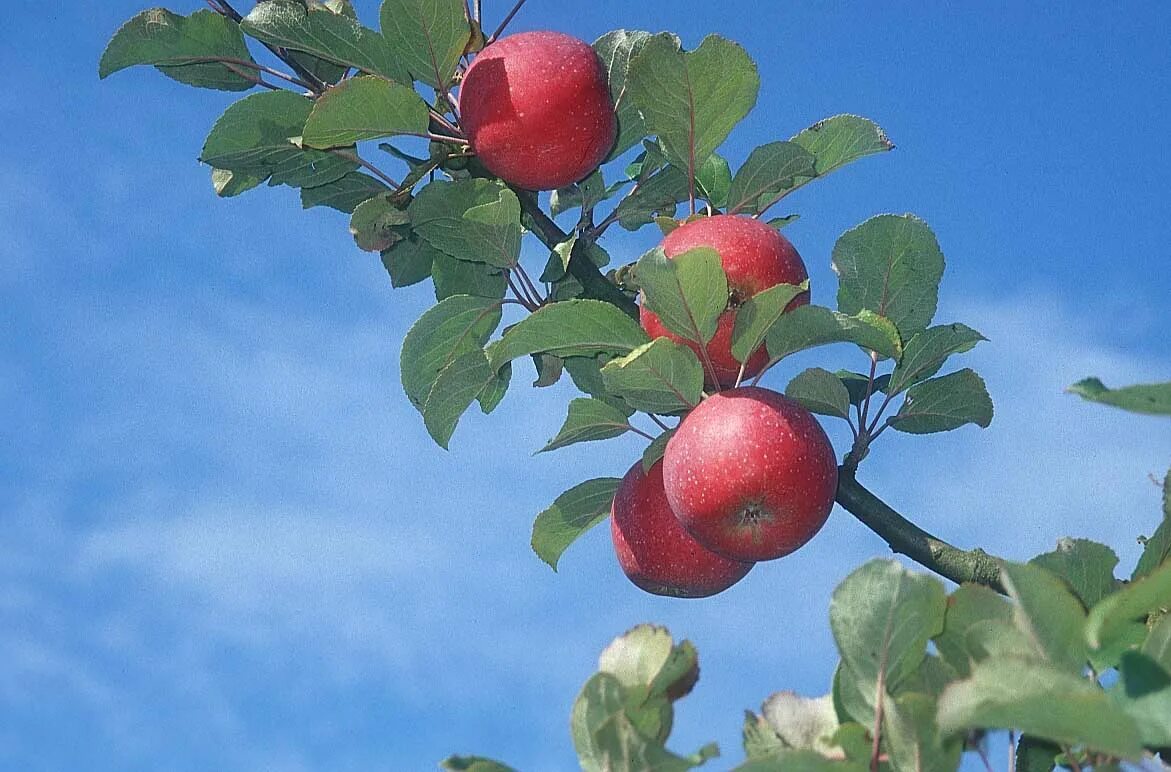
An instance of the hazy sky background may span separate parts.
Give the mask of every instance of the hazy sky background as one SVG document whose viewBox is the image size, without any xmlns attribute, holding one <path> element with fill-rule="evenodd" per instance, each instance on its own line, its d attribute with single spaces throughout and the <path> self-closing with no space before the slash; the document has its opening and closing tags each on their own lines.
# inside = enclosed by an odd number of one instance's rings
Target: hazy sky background
<svg viewBox="0 0 1171 772">
<path fill-rule="evenodd" d="M 523 366 L 503 407 L 491 417 L 468 414 L 448 454 L 433 445 L 399 387 L 397 359 L 403 333 L 432 301 L 428 285 L 392 292 L 379 260 L 354 248 L 343 215 L 319 208 L 302 214 L 295 190 L 268 188 L 220 202 L 196 158 L 207 129 L 233 96 L 190 89 L 143 68 L 98 83 L 95 64 L 109 35 L 142 5 L 117 1 L 9 5 L 0 29 L 0 127 L 0 548 L 0 770 L 427 770 L 450 752 L 490 754 L 525 770 L 574 769 L 568 709 L 603 645 L 636 622 L 656 621 L 698 644 L 704 673 L 694 694 L 678 705 L 675 750 L 720 741 L 722 770 L 738 759 L 741 716 L 778 688 L 824 694 L 835 662 L 825 609 L 835 583 L 886 545 L 840 509 L 807 549 L 756 570 L 727 594 L 696 603 L 640 594 L 617 570 L 605 528 L 572 547 L 555 575 L 529 551 L 530 521 L 563 490 L 589 477 L 623 474 L 642 447 L 622 440 L 531 456 L 559 427 L 571 389 L 529 390 Z M 752 149 L 838 112 L 857 112 L 883 124 L 899 148 L 815 183 L 787 201 L 803 218 L 787 231 L 810 267 L 817 302 L 833 303 L 829 253 L 838 234 L 877 212 L 917 212 L 935 228 L 948 260 L 938 321 L 965 321 L 992 339 L 962 360 L 985 375 L 998 409 L 992 429 L 925 438 L 886 434 L 860 473 L 864 482 L 911 517 L 953 541 L 1023 560 L 1068 534 L 1112 543 L 1128 573 L 1139 552 L 1134 537 L 1155 527 L 1158 495 L 1147 475 L 1164 473 L 1171 455 L 1167 424 L 1082 403 L 1061 388 L 1091 373 L 1113 384 L 1171 379 L 1169 247 L 1171 158 L 1164 146 L 1171 109 L 1171 7 L 1164 3 L 977 3 L 617 2 L 528 2 L 513 29 L 556 28 L 589 40 L 615 27 L 676 30 L 690 47 L 712 31 L 742 42 L 761 67 L 760 103 L 723 149 L 736 164 Z M 804 366 L 862 365 L 856 351 L 804 356 L 770 379 L 777 389 Z M 615 231 L 606 244 L 618 262 L 634 260 L 654 239 Z M 377 4 L 358 0 L 361 17 L 375 24 Z M 491 21 L 511 3 L 484 0 Z"/>
</svg>

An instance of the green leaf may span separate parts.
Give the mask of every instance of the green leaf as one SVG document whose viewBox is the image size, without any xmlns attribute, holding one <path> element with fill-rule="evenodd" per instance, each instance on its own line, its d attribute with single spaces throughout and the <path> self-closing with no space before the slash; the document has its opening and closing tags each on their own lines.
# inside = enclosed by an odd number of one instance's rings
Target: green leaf
<svg viewBox="0 0 1171 772">
<path fill-rule="evenodd" d="M 471 29 L 466 17 L 466 7 L 462 0 L 383 0 L 380 13 L 382 33 L 393 54 L 394 59 L 404 64 L 414 78 L 438 89 L 445 91 L 451 83 L 459 61 L 471 38 Z"/>
<path fill-rule="evenodd" d="M 380 252 L 403 240 L 403 235 L 398 231 L 398 227 L 409 224 L 409 218 L 405 211 L 395 206 L 388 197 L 382 196 L 369 199 L 358 206 L 351 217 L 350 231 L 360 249 L 370 252 Z"/>
<path fill-rule="evenodd" d="M 608 673 L 596 673 L 584 685 L 573 706 L 571 717 L 571 734 L 582 769 L 586 772 L 607 772 L 600 758 L 600 750 L 594 737 L 597 730 L 624 711 L 627 691 L 616 677 Z"/>
<path fill-rule="evenodd" d="M 310 54 L 319 58 L 404 84 L 410 84 L 410 76 L 381 34 L 365 27 L 345 14 L 310 10 L 299 0 L 259 2 L 240 24 L 247 34 L 265 43 Z"/>
<path fill-rule="evenodd" d="M 676 431 L 675 428 L 665 431 L 653 440 L 644 451 L 642 459 L 643 469 L 644 473 L 649 473 L 650 469 L 663 458 L 667 444 Z"/>
<path fill-rule="evenodd" d="M 745 711 L 745 720 L 742 730 L 742 742 L 748 761 L 766 759 L 785 750 L 787 746 L 765 718 L 757 715 L 751 711 Z"/>
<path fill-rule="evenodd" d="M 741 46 L 716 35 L 707 36 L 695 51 L 683 53 L 677 36 L 665 33 L 649 37 L 631 61 L 627 81 L 628 95 L 643 116 L 647 131 L 657 136 L 668 159 L 692 180 L 708 158 L 755 105 L 759 87 L 759 78 L 755 64 Z"/>
<path fill-rule="evenodd" d="M 335 181 L 356 169 L 358 163 L 324 151 L 300 148 L 293 140 L 300 136 L 313 104 L 310 99 L 288 91 L 273 91 L 248 96 L 230 106 L 214 125 L 204 144 L 200 160 L 212 167 L 250 174 L 269 180 L 270 185 L 285 184 L 297 187 L 314 187 Z"/>
<path fill-rule="evenodd" d="M 1021 736 L 1016 749 L 1015 756 L 1017 772 L 1051 772 L 1056 766 L 1055 757 L 1062 752 L 1060 745 L 1027 734 Z"/>
<path fill-rule="evenodd" d="M 496 761 L 482 757 L 474 756 L 450 756 L 440 764 L 441 768 L 450 772 L 515 772 L 514 769 Z"/>
<path fill-rule="evenodd" d="M 1138 758 L 1142 752 L 1138 731 L 1133 720 L 1096 685 L 1084 678 L 1035 660 L 1008 658 L 995 658 L 976 664 L 970 678 L 950 685 L 940 699 L 937 720 L 943 732 L 958 732 L 974 728 L 994 729 L 1014 728 L 1064 745 L 1085 745 L 1094 750 L 1129 759 Z"/>
<path fill-rule="evenodd" d="M 1118 584 L 1112 572 L 1119 560 L 1113 550 L 1106 546 L 1088 540 L 1063 538 L 1058 541 L 1055 550 L 1038 556 L 1029 561 L 1064 579 L 1086 608 L 1090 608 L 1112 592 Z"/>
<path fill-rule="evenodd" d="M 558 433 L 540 452 L 544 452 L 568 446 L 576 443 L 603 440 L 619 436 L 630 430 L 629 422 L 626 414 L 612 405 L 597 399 L 589 398 L 577 398 L 570 402 L 567 418 Z"/>
<path fill-rule="evenodd" d="M 769 329 L 766 342 L 770 357 L 780 359 L 800 351 L 819 346 L 837 343 L 852 343 L 886 357 L 897 357 L 901 350 L 898 334 L 890 322 L 868 311 L 852 317 L 820 306 L 805 305 L 781 314 Z"/>
<path fill-rule="evenodd" d="M 1120 683 L 1113 693 L 1119 703 L 1137 724 L 1143 743 L 1149 747 L 1171 747 L 1171 675 L 1153 659 L 1137 652 L 1128 652 L 1122 656 L 1120 671 L 1121 676 Z"/>
<path fill-rule="evenodd" d="M 1013 623 L 1031 642 L 1036 656 L 1050 662 L 1053 666 L 1078 674 L 1084 670 L 1087 659 L 1087 653 L 1082 633 L 1086 619 L 1082 605 L 1059 577 L 1036 565 L 1007 562 L 1001 564 L 1002 581 L 1010 597 L 1017 602 L 1013 610 Z"/>
<path fill-rule="evenodd" d="M 884 685 L 891 692 L 919 666 L 925 657 L 927 641 L 944 629 L 945 596 L 942 585 L 930 577 L 912 574 L 893 560 L 872 560 L 850 574 L 833 592 L 830 609 L 830 624 L 843 660 L 858 684 L 874 693 L 875 687 Z"/>
<path fill-rule="evenodd" d="M 711 340 L 717 328 L 719 318 L 728 305 L 728 284 L 718 253 L 710 248 L 693 249 L 669 259 L 659 246 L 639 258 L 636 270 L 646 306 L 657 315 L 669 330 L 687 339 L 703 344 Z"/>
<path fill-rule="evenodd" d="M 908 215 L 879 215 L 844 233 L 838 240 L 833 250 L 832 264 L 839 277 L 838 306 L 843 313 L 856 314 L 865 309 L 890 319 L 906 341 L 927 328 L 936 312 L 939 285 L 944 271 L 944 258 L 934 234 L 922 219 Z"/>
<path fill-rule="evenodd" d="M 883 719 L 884 740 L 890 756 L 893 768 L 899 772 L 956 772 L 963 750 L 963 739 L 959 737 L 946 738 L 941 735 L 936 724 L 936 699 L 924 694 L 908 693 L 899 696 L 885 703 Z"/>
<path fill-rule="evenodd" d="M 1156 662 L 1165 670 L 1171 673 L 1171 614 L 1163 614 L 1146 636 L 1141 648 L 1142 653 Z"/>
<path fill-rule="evenodd" d="M 575 386 L 585 394 L 609 403 L 623 411 L 628 416 L 635 412 L 620 399 L 608 393 L 605 388 L 601 374 L 601 368 L 607 358 L 595 356 L 573 356 L 562 359 L 565 369 L 569 374 Z"/>
<path fill-rule="evenodd" d="M 476 263 L 458 260 L 445 254 L 420 239 L 420 244 L 432 253 L 432 273 L 436 299 L 442 300 L 455 295 L 468 295 L 490 298 L 497 300 L 504 298 L 507 290 L 507 280 L 501 271 L 485 263 Z"/>
<path fill-rule="evenodd" d="M 606 186 L 600 169 L 595 171 L 585 179 L 554 191 L 550 195 L 550 210 L 554 217 L 575 208 L 581 208 L 585 212 L 592 211 L 600 202 L 609 198 L 612 193 Z"/>
<path fill-rule="evenodd" d="M 868 119 L 853 115 L 842 114 L 822 120 L 794 136 L 791 141 L 806 149 L 817 159 L 815 165 L 817 176 L 823 176 L 844 165 L 865 156 L 891 150 L 894 146 L 882 129 Z"/>
<path fill-rule="evenodd" d="M 350 172 L 331 182 L 316 187 L 302 187 L 300 192 L 302 207 L 306 209 L 318 206 L 325 206 L 350 214 L 363 202 L 390 189 L 382 182 L 368 175 L 358 172 Z"/>
<path fill-rule="evenodd" d="M 504 398 L 511 383 L 512 365 L 508 364 L 496 372 L 493 378 L 477 398 L 483 413 L 488 414 L 494 411 Z"/>
<path fill-rule="evenodd" d="M 212 169 L 211 176 L 214 190 L 218 196 L 226 198 L 235 196 L 252 189 L 263 183 L 265 179 L 260 176 L 220 169 Z"/>
<path fill-rule="evenodd" d="M 391 279 L 392 286 L 396 288 L 413 285 L 426 279 L 431 275 L 433 262 L 434 250 L 413 236 L 399 241 L 381 253 L 382 262 Z"/>
<path fill-rule="evenodd" d="M 799 285 L 780 284 L 769 288 L 747 299 L 737 311 L 733 332 L 731 349 L 733 356 L 742 363 L 764 344 L 770 330 L 796 297 L 810 289 L 807 281 Z"/>
<path fill-rule="evenodd" d="M 499 182 L 482 179 L 468 179 L 455 182 L 435 181 L 424 187 L 410 205 L 409 210 L 412 224 L 421 237 L 441 251 L 457 259 L 476 262 L 484 262 L 499 268 L 512 268 L 518 263 L 521 242 L 520 205 L 515 193 Z"/>
<path fill-rule="evenodd" d="M 560 557 L 569 546 L 584 533 L 608 517 L 616 490 L 621 481 L 617 478 L 599 478 L 582 483 L 565 492 L 555 500 L 552 506 L 541 513 L 534 522 L 531 543 L 533 549 L 540 558 L 556 571 Z"/>
<path fill-rule="evenodd" d="M 1087 400 L 1117 407 L 1131 412 L 1154 415 L 1171 415 L 1171 382 L 1164 383 L 1135 385 L 1116 389 L 1107 388 L 1098 378 L 1087 378 L 1072 385 L 1066 390 Z"/>
<path fill-rule="evenodd" d="M 831 695 L 815 698 L 808 698 L 788 691 L 772 694 L 762 705 L 762 716 L 780 741 L 782 747 L 813 750 L 826 756 L 838 751 L 832 739 L 839 726 Z"/>
<path fill-rule="evenodd" d="M 441 372 L 466 353 L 481 350 L 501 321 L 501 304 L 494 299 L 465 296 L 454 296 L 444 300 L 426 312 L 408 332 L 404 340 L 401 357 L 401 373 L 404 390 L 412 403 L 421 411 Z"/>
<path fill-rule="evenodd" d="M 559 382 L 564 369 L 562 359 L 548 354 L 539 353 L 531 355 L 537 376 L 532 385 L 536 388 L 546 388 L 554 385 Z"/>
<path fill-rule="evenodd" d="M 443 449 L 448 449 L 450 439 L 461 417 L 494 378 L 494 372 L 489 368 L 487 358 L 482 350 L 474 350 L 461 355 L 440 371 L 422 410 L 424 424 L 432 437 Z"/>
<path fill-rule="evenodd" d="M 994 591 L 981 585 L 965 584 L 956 589 L 948 599 L 943 632 L 934 638 L 935 646 L 945 661 L 960 675 L 965 677 L 969 675 L 973 664 L 986 658 L 988 653 L 981 644 L 979 630 L 990 622 L 1002 623 L 1006 629 L 1012 622 L 1013 608 L 1008 601 Z"/>
<path fill-rule="evenodd" d="M 674 216 L 678 203 L 688 199 L 688 182 L 685 174 L 673 166 L 669 166 L 649 176 L 620 201 L 615 211 L 620 225 L 626 230 L 634 231 L 653 222 L 657 215 Z"/>
<path fill-rule="evenodd" d="M 814 751 L 807 750 L 787 749 L 766 757 L 750 760 L 734 768 L 734 772 L 866 772 L 866 767 L 851 761 L 831 760 Z"/>
<path fill-rule="evenodd" d="M 1171 563 L 1166 563 L 1148 575 L 1129 584 L 1124 588 L 1105 598 L 1091 609 L 1085 626 L 1085 639 L 1092 648 L 1105 648 L 1113 638 L 1121 634 L 1130 622 L 1142 619 L 1152 613 L 1171 611 Z"/>
<path fill-rule="evenodd" d="M 918 382 L 928 379 L 937 373 L 951 355 L 971 350 L 976 344 L 987 339 L 978 332 L 962 324 L 956 323 L 932 327 L 913 336 L 905 345 L 903 355 L 891 376 L 888 393 L 897 394 Z"/>
<path fill-rule="evenodd" d="M 1143 540 L 1145 547 L 1132 575 L 1132 579 L 1138 579 L 1148 575 L 1161 565 L 1166 562 L 1171 554 L 1171 472 L 1167 473 L 1163 485 L 1163 519 L 1152 536 Z"/>
<path fill-rule="evenodd" d="M 729 214 L 757 214 L 768 205 L 799 186 L 801 180 L 816 176 L 815 167 L 816 157 L 797 142 L 780 141 L 767 144 L 756 148 L 737 172 L 732 182 L 727 201 Z"/>
<path fill-rule="evenodd" d="M 254 69 L 240 64 L 231 67 L 215 60 L 229 59 L 254 64 L 239 28 L 234 22 L 210 10 L 200 10 L 185 18 L 162 8 L 152 8 L 137 15 L 123 25 L 115 34 L 104 51 L 99 64 L 100 79 L 133 65 L 154 65 L 164 74 L 189 85 L 229 91 L 243 91 L 254 87 Z"/>
<path fill-rule="evenodd" d="M 717 208 L 723 208 L 726 204 L 732 180 L 732 176 L 728 162 L 722 156 L 713 153 L 703 164 L 698 171 L 697 182 L 702 197 Z"/>
<path fill-rule="evenodd" d="M 671 414 L 693 408 L 700 403 L 703 393 L 703 369 L 695 355 L 688 347 L 665 338 L 658 338 L 634 350 L 628 355 L 611 360 L 601 370 L 604 385 L 607 391 L 622 398 L 624 402 L 635 409 L 650 413 Z"/>
<path fill-rule="evenodd" d="M 507 331 L 502 338 L 489 348 L 489 355 L 494 369 L 518 357 L 534 353 L 549 353 L 559 357 L 592 356 L 600 354 L 623 355 L 648 342 L 648 338 L 637 322 L 610 303 L 580 299 L 554 303 L 543 307 L 527 317 Z"/>
<path fill-rule="evenodd" d="M 632 99 L 628 96 L 626 88 L 630 62 L 651 36 L 648 32 L 621 29 L 606 33 L 592 45 L 606 68 L 611 97 L 615 104 L 618 121 L 618 134 L 615 145 L 607 160 L 611 160 L 624 153 L 639 142 L 647 133 L 643 119 Z"/>
<path fill-rule="evenodd" d="M 869 379 L 867 375 L 852 372 L 845 370 L 839 370 L 834 373 L 842 382 L 849 394 L 851 404 L 860 406 L 866 398 Z M 884 393 L 889 385 L 890 375 L 886 374 L 875 378 L 871 393 Z"/>
<path fill-rule="evenodd" d="M 801 373 L 790 382 L 785 392 L 786 396 L 797 401 L 813 413 L 846 419 L 849 417 L 850 395 L 839 378 L 832 373 L 820 368 L 810 368 Z"/>
<path fill-rule="evenodd" d="M 427 105 L 412 88 L 374 76 L 362 76 L 349 79 L 329 89 L 317 99 L 304 128 L 303 143 L 312 147 L 327 148 L 352 145 L 356 142 L 403 134 L 421 134 L 428 130 L 429 114 Z"/>
<path fill-rule="evenodd" d="M 643 687 L 649 694 L 665 696 L 674 701 L 689 693 L 698 677 L 698 655 L 693 645 L 686 640 L 676 646 L 667 628 L 642 623 L 614 640 L 599 656 L 599 671 L 613 675 L 628 689 Z"/>
<path fill-rule="evenodd" d="M 948 375 L 923 382 L 913 387 L 908 391 L 906 400 L 896 416 L 889 420 L 890 425 L 898 431 L 915 434 L 926 434 L 953 430 L 971 422 L 986 429 L 992 421 L 994 410 L 992 402 L 982 378 L 969 368 Z"/>
</svg>

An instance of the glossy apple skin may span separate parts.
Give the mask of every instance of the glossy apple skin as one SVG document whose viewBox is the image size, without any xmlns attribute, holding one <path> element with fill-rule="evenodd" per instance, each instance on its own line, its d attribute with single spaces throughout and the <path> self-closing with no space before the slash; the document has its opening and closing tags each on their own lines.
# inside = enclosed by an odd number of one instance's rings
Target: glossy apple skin
<svg viewBox="0 0 1171 772">
<path fill-rule="evenodd" d="M 770 390 L 754 387 L 741 387 L 710 396 L 685 417 L 667 446 L 663 462 L 665 492 L 670 506 L 689 533 L 706 548 L 734 560 L 759 561 L 782 557 L 801 547 L 822 528 L 833 506 L 839 472 L 831 443 L 814 416 L 798 403 Z"/>
<path fill-rule="evenodd" d="M 616 141 L 617 122 L 604 68 L 593 48 L 583 41 L 558 32 L 538 31 L 514 34 L 496 41 L 477 54 L 464 76 L 459 95 L 460 123 L 479 159 L 488 170 L 508 182 L 529 190 L 552 190 L 583 179 L 605 159 Z"/>
<path fill-rule="evenodd" d="M 715 336 L 707 345 L 707 352 L 722 388 L 734 387 L 741 365 L 731 353 L 731 339 L 738 307 L 751 296 L 778 284 L 800 284 L 808 278 L 807 270 L 800 256 L 790 242 L 774 228 L 752 218 L 728 215 L 718 215 L 687 223 L 668 234 L 661 245 L 667 257 L 671 258 L 698 247 L 710 247 L 718 253 L 728 279 L 731 296 L 729 308 L 721 315 Z M 643 306 L 640 311 L 641 326 L 652 337 L 667 337 L 688 346 L 703 360 L 699 344 L 685 340 L 668 331 L 656 314 Z M 745 366 L 745 379 L 756 376 L 768 362 L 767 351 L 762 347 L 750 355 Z M 809 303 L 809 293 L 802 293 L 791 302 L 786 311 Z M 714 388 L 710 373 L 705 373 L 707 385 Z"/>
<path fill-rule="evenodd" d="M 688 598 L 708 597 L 729 588 L 745 576 L 752 567 L 752 563 L 726 559 L 701 546 L 682 526 L 668 504 L 663 485 L 663 464 L 660 460 L 645 474 L 640 460 L 626 474 L 616 493 L 612 507 L 611 530 L 615 551 L 622 570 L 635 585 L 651 594 Z"/>
</svg>

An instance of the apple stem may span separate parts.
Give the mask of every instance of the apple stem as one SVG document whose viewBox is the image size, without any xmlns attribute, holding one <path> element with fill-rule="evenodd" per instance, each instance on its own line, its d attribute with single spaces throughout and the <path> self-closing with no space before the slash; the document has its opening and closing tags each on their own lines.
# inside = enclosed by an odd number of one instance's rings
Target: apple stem
<svg viewBox="0 0 1171 772">
<path fill-rule="evenodd" d="M 505 30 L 509 24 L 526 2 L 526 0 L 518 0 L 510 11 L 501 23 L 491 35 L 487 39 L 486 44 L 490 44 L 496 40 Z"/>
</svg>

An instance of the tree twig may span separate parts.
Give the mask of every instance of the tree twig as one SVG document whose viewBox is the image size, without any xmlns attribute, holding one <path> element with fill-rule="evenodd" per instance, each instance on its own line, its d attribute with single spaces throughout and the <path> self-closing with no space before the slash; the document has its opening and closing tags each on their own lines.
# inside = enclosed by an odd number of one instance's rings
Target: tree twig
<svg viewBox="0 0 1171 772">
<path fill-rule="evenodd" d="M 369 162 L 357 155 L 357 153 L 348 149 L 336 148 L 328 151 L 333 154 L 351 161 L 366 169 L 392 188 L 393 190 L 397 190 L 401 186 L 398 182 Z"/>
<path fill-rule="evenodd" d="M 1004 588 L 1000 581 L 1000 570 L 997 559 L 980 549 L 962 550 L 930 534 L 905 518 L 857 481 L 851 468 L 844 466 L 839 468 L 839 482 L 836 497 L 837 503 L 886 541 L 894 552 L 905 555 L 926 568 L 956 583 L 975 583 L 983 585 L 1003 594 Z"/>
<path fill-rule="evenodd" d="M 323 93 L 327 88 L 327 84 L 293 58 L 287 49 L 265 43 L 263 45 L 279 58 L 304 80 L 311 90 L 317 93 Z M 212 9 L 238 23 L 242 21 L 243 17 L 231 4 L 228 0 L 215 0 Z"/>
<path fill-rule="evenodd" d="M 638 305 L 600 272 L 598 268 L 590 259 L 584 248 L 585 244 L 580 239 L 570 257 L 568 272 L 583 285 L 586 297 L 611 303 L 635 319 L 639 317 Z M 570 237 L 542 210 L 534 192 L 512 187 L 520 201 L 522 209 L 538 238 L 551 250 Z"/>
<path fill-rule="evenodd" d="M 526 2 L 526 0 L 517 0 L 512 9 L 493 33 L 488 37 L 486 42 L 489 44 L 497 39 L 505 30 L 509 24 Z"/>
</svg>

